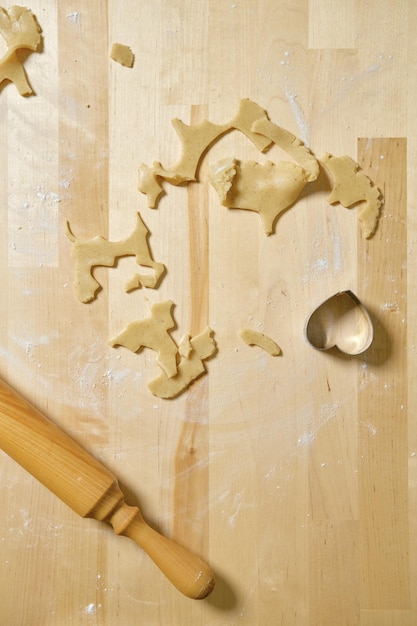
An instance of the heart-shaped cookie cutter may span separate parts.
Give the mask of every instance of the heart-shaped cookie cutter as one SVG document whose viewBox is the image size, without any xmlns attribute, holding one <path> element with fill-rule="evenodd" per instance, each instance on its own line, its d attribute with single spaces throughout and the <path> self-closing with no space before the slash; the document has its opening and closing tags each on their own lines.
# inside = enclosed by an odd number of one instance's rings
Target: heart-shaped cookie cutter
<svg viewBox="0 0 417 626">
<path fill-rule="evenodd" d="M 360 354 L 367 350 L 373 341 L 374 333 L 372 320 L 366 308 L 352 291 L 347 290 L 339 292 L 327 299 L 313 311 L 306 323 L 304 331 L 305 338 L 310 345 L 318 350 L 324 351 L 336 348 L 342 353 L 353 356 Z"/>
</svg>

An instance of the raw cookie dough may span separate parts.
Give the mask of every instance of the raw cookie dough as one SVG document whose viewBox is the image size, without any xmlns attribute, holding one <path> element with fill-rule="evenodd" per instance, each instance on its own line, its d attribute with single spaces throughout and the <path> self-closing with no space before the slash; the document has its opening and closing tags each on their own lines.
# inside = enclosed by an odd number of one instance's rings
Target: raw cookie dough
<svg viewBox="0 0 417 626">
<path fill-rule="evenodd" d="M 247 328 L 243 328 L 238 331 L 240 337 L 246 344 L 251 346 L 255 345 L 261 348 L 266 351 L 273 356 L 277 356 L 281 354 L 281 350 L 279 346 L 271 338 L 260 332 Z"/>
<path fill-rule="evenodd" d="M 271 140 L 252 130 L 253 123 L 259 119 L 267 119 L 267 114 L 260 106 L 248 99 L 242 99 L 236 116 L 228 123 L 221 125 L 214 124 L 207 120 L 199 124 L 191 126 L 184 124 L 180 119 L 174 119 L 172 122 L 182 145 L 182 153 L 180 159 L 172 168 L 166 169 L 158 162 L 154 162 L 153 167 L 142 164 L 139 169 L 139 191 L 147 195 L 149 208 L 157 208 L 159 198 L 163 192 L 161 178 L 174 185 L 196 180 L 197 169 L 202 156 L 211 145 L 226 133 L 234 129 L 238 130 L 246 135 L 260 151 L 265 152 L 271 145 Z"/>
<path fill-rule="evenodd" d="M 122 332 L 108 342 L 113 347 L 122 346 L 135 353 L 140 351 L 143 347 L 147 347 L 157 352 L 158 354 L 156 361 L 163 370 L 168 378 L 177 375 L 177 359 L 178 349 L 177 345 L 170 335 L 168 331 L 176 326 L 172 316 L 173 301 L 165 301 L 161 303 L 155 304 L 151 307 L 151 315 L 144 319 L 129 323 Z"/>
<path fill-rule="evenodd" d="M 127 46 L 123 44 L 117 43 L 113 43 L 110 55 L 113 60 L 124 66 L 129 68 L 133 67 L 134 61 L 134 55 L 131 49 Z"/>
<path fill-rule="evenodd" d="M 253 124 L 251 130 L 264 136 L 267 137 L 286 152 L 305 170 L 307 182 L 314 182 L 318 177 L 320 171 L 318 161 L 312 153 L 300 139 L 285 129 L 273 123 L 266 118 L 257 120 Z"/>
<path fill-rule="evenodd" d="M 207 327 L 203 332 L 191 338 L 185 338 L 184 345 L 180 347 L 180 352 L 182 357 L 178 365 L 178 373 L 173 377 L 169 378 L 163 374 L 149 383 L 149 390 L 156 396 L 166 399 L 175 397 L 185 390 L 191 383 L 206 371 L 203 361 L 213 356 L 216 350 L 216 344 L 212 336 L 213 332 L 211 328 Z"/>
<path fill-rule="evenodd" d="M 327 154 L 320 160 L 331 174 L 333 179 L 333 187 L 330 195 L 327 200 L 330 205 L 339 202 L 345 207 L 348 208 L 361 201 L 365 201 L 364 206 L 359 210 L 358 217 L 362 224 L 362 230 L 364 238 L 370 238 L 375 232 L 380 214 L 380 210 L 382 205 L 382 194 L 378 187 L 374 186 L 370 179 L 359 167 L 358 163 L 348 156 L 335 157 L 329 154 Z"/>
<path fill-rule="evenodd" d="M 128 292 L 143 286 L 150 288 L 156 288 L 165 270 L 165 266 L 161 263 L 155 262 L 151 255 L 148 244 L 148 236 L 149 232 L 138 212 L 136 226 L 132 234 L 124 240 L 116 242 L 110 242 L 101 236 L 96 236 L 88 240 L 80 240 L 73 235 L 68 221 L 67 224 L 67 235 L 73 244 L 72 253 L 75 259 L 75 277 L 74 284 L 76 295 L 81 302 L 88 303 L 96 297 L 96 293 L 100 286 L 97 280 L 92 276 L 92 267 L 99 266 L 113 267 L 116 259 L 123 256 L 136 256 L 136 264 L 154 269 L 153 274 L 136 274 L 130 279 L 125 288 Z"/>
<path fill-rule="evenodd" d="M 266 236 L 272 233 L 274 223 L 278 215 L 293 204 L 308 181 L 308 175 L 302 167 L 293 163 L 284 161 L 274 164 L 268 161 L 262 165 L 253 161 L 241 162 L 233 158 L 227 158 L 219 161 L 209 168 L 209 180 L 218 193 L 221 204 L 229 208 L 253 210 L 259 213 Z"/>
<path fill-rule="evenodd" d="M 33 93 L 32 89 L 28 82 L 23 65 L 16 54 L 16 50 L 24 48 L 33 51 L 37 51 L 41 41 L 41 30 L 34 15 L 29 9 L 18 6 L 14 6 L 6 10 L 0 7 L 0 32 L 6 43 L 7 47 L 7 51 L 0 60 L 0 85 L 5 79 L 13 82 L 21 95 L 26 96 Z"/>
<path fill-rule="evenodd" d="M 152 306 L 150 316 L 144 319 L 129 323 L 122 332 L 108 342 L 113 347 L 122 346 L 134 352 L 138 352 L 144 347 L 150 348 L 158 353 L 157 362 L 164 372 L 148 384 L 149 388 L 154 395 L 163 398 L 172 398 L 178 395 L 183 391 L 197 378 L 206 371 L 203 360 L 210 358 L 215 353 L 216 345 L 212 336 L 213 332 L 209 327 L 195 337 L 185 336 L 178 347 L 168 331 L 175 326 L 172 314 L 173 302 L 169 300 Z"/>
</svg>

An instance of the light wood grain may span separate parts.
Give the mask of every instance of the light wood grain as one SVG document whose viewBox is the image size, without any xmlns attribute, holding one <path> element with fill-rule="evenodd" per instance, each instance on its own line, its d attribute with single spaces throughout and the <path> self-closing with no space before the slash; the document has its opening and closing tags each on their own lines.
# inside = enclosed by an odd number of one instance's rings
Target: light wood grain
<svg viewBox="0 0 417 626">
<path fill-rule="evenodd" d="M 0 516 L 0 622 L 14 626 L 146 624 L 150 626 L 260 625 L 311 626 L 413 626 L 417 619 L 417 471 L 417 318 L 412 312 L 417 295 L 416 124 L 417 5 L 412 0 L 368 2 L 301 0 L 290 2 L 262 0 L 195 2 L 188 0 L 125 1 L 33 0 L 30 5 L 43 29 L 44 51 L 30 54 L 24 64 L 36 95 L 22 99 L 12 84 L 0 90 L 1 143 L 0 148 L 0 262 L 3 273 L 0 298 L 0 375 L 82 444 L 119 477 L 123 490 L 155 528 L 195 550 L 214 568 L 218 582 L 211 598 L 194 604 L 171 587 L 146 556 L 95 521 L 80 519 L 5 455 L 0 454 L 2 512 Z M 277 222 L 275 234 L 265 237 L 257 214 L 223 208 L 206 178 L 209 163 L 226 156 L 264 160 L 248 140 L 235 132 L 221 139 L 202 161 L 199 184 L 167 188 L 158 209 L 150 209 L 138 188 L 138 165 L 158 160 L 168 167 L 177 161 L 181 147 L 170 120 L 227 122 L 234 117 L 240 98 L 249 97 L 267 110 L 271 119 L 307 142 L 318 158 L 328 153 L 353 156 L 383 190 L 387 200 L 376 236 L 364 242 L 354 209 L 326 203 L 331 187 L 323 175 Z M 148 315 L 151 303 L 174 300 L 175 340 L 208 324 L 214 329 L 219 353 L 207 363 L 208 374 L 173 402 L 151 396 L 146 384 L 159 372 L 151 350 L 135 354 L 108 346 L 107 340 L 129 322 Z M 89 306 L 77 302 L 72 288 L 73 266 L 64 226 L 67 218 L 82 238 L 100 234 L 116 241 L 131 233 L 138 210 L 150 230 L 152 255 L 169 269 L 157 290 L 123 291 L 135 261 L 123 258 L 116 267 L 96 270 L 103 289 Z M 376 339 L 370 351 L 354 358 L 315 351 L 303 339 L 306 318 L 325 298 L 348 288 L 361 298 L 374 318 Z M 283 355 L 275 358 L 241 342 L 237 332 L 244 325 L 263 331 L 280 345 Z M 108 56 L 115 40 L 130 46 L 136 56 L 132 70 L 114 63 Z M 284 158 L 282 152 L 273 147 L 270 159 Z"/>
<path fill-rule="evenodd" d="M 111 524 L 116 534 L 129 537 L 142 547 L 175 586 L 188 597 L 195 599 L 205 598 L 214 588 L 214 576 L 209 567 L 185 548 L 159 534 L 146 523 L 139 509 L 128 505 L 115 476 L 101 463 L 6 384 L 0 380 L 0 444 L 3 451 L 82 517 L 87 517 Z"/>
</svg>

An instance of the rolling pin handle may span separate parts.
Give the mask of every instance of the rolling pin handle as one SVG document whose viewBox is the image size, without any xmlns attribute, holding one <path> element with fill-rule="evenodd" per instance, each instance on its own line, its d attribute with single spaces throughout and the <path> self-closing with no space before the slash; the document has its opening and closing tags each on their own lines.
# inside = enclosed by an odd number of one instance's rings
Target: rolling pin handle
<svg viewBox="0 0 417 626">
<path fill-rule="evenodd" d="M 134 540 L 149 556 L 170 581 L 185 595 L 193 599 L 203 599 L 211 593 L 215 583 L 213 572 L 206 563 L 183 547 L 152 529 L 144 519 L 138 507 L 130 506 L 123 501 L 112 515 L 109 521 L 116 534 L 126 536 Z"/>
</svg>

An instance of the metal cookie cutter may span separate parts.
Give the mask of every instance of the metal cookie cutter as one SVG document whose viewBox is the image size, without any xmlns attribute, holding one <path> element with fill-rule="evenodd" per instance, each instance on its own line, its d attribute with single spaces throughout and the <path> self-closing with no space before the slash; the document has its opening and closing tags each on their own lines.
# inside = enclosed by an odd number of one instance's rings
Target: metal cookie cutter
<svg viewBox="0 0 417 626">
<path fill-rule="evenodd" d="M 323 302 L 311 315 L 306 322 L 304 332 L 307 342 L 316 349 L 324 351 L 336 348 L 342 353 L 353 356 L 366 351 L 372 343 L 374 335 L 373 323 L 367 310 L 354 293 L 348 290 L 337 293 Z"/>
</svg>

